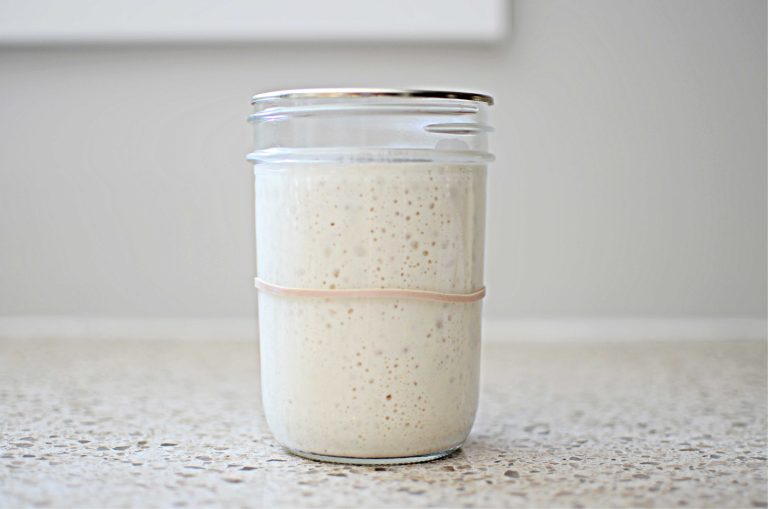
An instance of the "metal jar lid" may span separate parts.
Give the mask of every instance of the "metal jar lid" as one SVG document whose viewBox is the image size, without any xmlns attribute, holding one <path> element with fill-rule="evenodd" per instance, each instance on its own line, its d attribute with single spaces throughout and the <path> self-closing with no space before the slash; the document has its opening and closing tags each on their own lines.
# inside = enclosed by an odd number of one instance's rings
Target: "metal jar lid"
<svg viewBox="0 0 768 509">
<path fill-rule="evenodd" d="M 302 89 L 284 90 L 262 93 L 253 96 L 251 104 L 255 104 L 262 101 L 278 99 L 316 99 L 384 97 L 436 98 L 437 99 L 452 99 L 483 102 L 491 106 L 494 102 L 491 96 L 477 93 L 439 90 L 401 89 L 354 88 L 319 88 L 315 89 Z"/>
</svg>

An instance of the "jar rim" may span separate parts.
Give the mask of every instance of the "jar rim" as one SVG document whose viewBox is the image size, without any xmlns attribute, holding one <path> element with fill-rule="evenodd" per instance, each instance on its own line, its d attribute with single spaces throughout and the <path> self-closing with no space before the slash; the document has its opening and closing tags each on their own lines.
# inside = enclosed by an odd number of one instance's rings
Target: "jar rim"
<svg viewBox="0 0 768 509">
<path fill-rule="evenodd" d="M 495 104 L 492 96 L 479 93 L 441 90 L 407 89 L 363 88 L 311 88 L 309 89 L 294 89 L 273 91 L 257 94 L 252 97 L 251 104 L 255 104 L 259 102 L 278 99 L 297 99 L 316 98 L 321 99 L 350 98 L 393 97 L 451 99 L 481 102 L 491 105 Z"/>
</svg>

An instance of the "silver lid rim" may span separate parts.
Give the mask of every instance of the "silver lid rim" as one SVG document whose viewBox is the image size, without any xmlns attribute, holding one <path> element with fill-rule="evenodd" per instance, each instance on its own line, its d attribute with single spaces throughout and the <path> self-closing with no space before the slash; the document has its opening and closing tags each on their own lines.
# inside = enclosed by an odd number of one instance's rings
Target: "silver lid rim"
<svg viewBox="0 0 768 509">
<path fill-rule="evenodd" d="M 277 99 L 324 98 L 351 98 L 384 97 L 435 98 L 440 99 L 452 99 L 481 102 L 491 105 L 495 104 L 492 96 L 478 93 L 438 90 L 403 89 L 355 88 L 317 88 L 315 89 L 303 89 L 281 90 L 257 94 L 252 97 L 251 104 L 255 104 L 259 102 Z"/>
</svg>

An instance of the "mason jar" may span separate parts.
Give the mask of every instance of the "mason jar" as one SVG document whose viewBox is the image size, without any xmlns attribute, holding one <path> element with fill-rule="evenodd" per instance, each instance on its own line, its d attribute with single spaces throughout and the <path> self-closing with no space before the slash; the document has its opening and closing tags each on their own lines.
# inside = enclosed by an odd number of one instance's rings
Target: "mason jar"
<svg viewBox="0 0 768 509">
<path fill-rule="evenodd" d="M 254 164 L 255 182 L 258 305 L 263 409 L 275 439 L 292 453 L 312 459 L 361 464 L 407 463 L 436 459 L 462 446 L 474 421 L 478 400 L 479 366 L 486 196 L 486 165 L 493 157 L 487 150 L 487 111 L 493 99 L 483 94 L 442 91 L 373 89 L 311 89 L 265 93 L 252 97 L 255 150 L 247 157 Z"/>
</svg>

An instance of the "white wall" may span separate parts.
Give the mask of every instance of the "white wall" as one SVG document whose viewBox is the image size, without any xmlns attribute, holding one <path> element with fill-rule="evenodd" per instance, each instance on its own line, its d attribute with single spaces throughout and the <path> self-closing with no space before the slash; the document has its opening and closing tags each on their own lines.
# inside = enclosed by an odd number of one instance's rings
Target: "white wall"
<svg viewBox="0 0 768 509">
<path fill-rule="evenodd" d="M 486 313 L 492 332 L 547 336 L 539 328 L 556 319 L 586 323 L 586 337 L 596 321 L 608 320 L 621 337 L 621 323 L 656 323 L 649 336 L 764 335 L 766 308 L 766 2 L 758 0 L 727 1 L 533 0 L 512 3 L 510 37 L 500 45 L 253 44 L 249 45 L 0 48 L 0 316 L 0 334 L 78 333 L 228 335 L 251 334 L 255 313 L 251 172 L 244 160 L 251 137 L 245 121 L 250 94 L 271 89 L 319 86 L 430 86 L 485 90 L 496 96 L 494 148 L 498 158 L 490 173 Z"/>
</svg>

